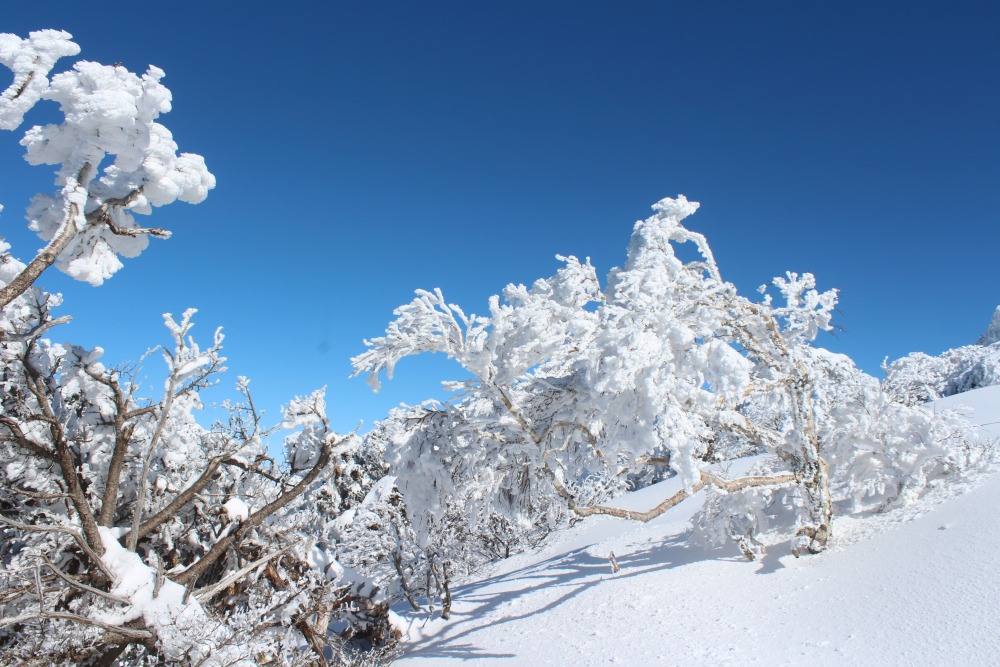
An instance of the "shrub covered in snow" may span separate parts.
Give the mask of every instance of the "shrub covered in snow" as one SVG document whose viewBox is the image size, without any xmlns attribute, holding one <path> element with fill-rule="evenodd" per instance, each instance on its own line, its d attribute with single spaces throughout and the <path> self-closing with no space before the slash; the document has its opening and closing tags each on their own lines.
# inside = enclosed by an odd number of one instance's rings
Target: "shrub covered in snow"
<svg viewBox="0 0 1000 667">
<path fill-rule="evenodd" d="M 978 388 L 1000 384 L 1000 306 L 994 313 L 989 326 L 976 344 L 950 349 L 936 356 L 916 352 L 883 366 L 886 376 L 883 383 L 886 390 L 895 400 L 911 405 L 917 405 L 928 401 Z"/>
<path fill-rule="evenodd" d="M 857 371 L 848 360 L 810 345 L 820 331 L 829 329 L 837 291 L 817 292 L 813 275 L 789 273 L 773 282 L 782 299 L 776 304 L 762 287 L 763 300 L 748 300 L 722 279 L 706 239 L 681 224 L 699 205 L 680 197 L 659 202 L 652 217 L 636 223 L 624 267 L 612 270 L 603 287 L 590 263 L 564 257 L 559 272 L 528 287 L 513 284 L 489 301 L 488 316 L 469 315 L 438 291 L 418 291 L 414 301 L 398 308 L 384 336 L 368 341 L 369 350 L 353 359 L 356 373 L 365 373 L 376 390 L 383 371 L 390 379 L 397 361 L 409 355 L 440 352 L 458 361 L 470 377 L 445 384 L 455 392 L 453 400 L 409 408 L 391 437 L 388 458 L 417 535 L 428 541 L 440 535 L 454 504 L 466 507 L 466 516 L 498 515 L 510 522 L 534 522 L 540 511 L 553 512 L 560 497 L 563 509 L 582 517 L 600 513 L 648 521 L 702 488 L 713 487 L 726 506 L 709 503 L 713 527 L 740 541 L 748 556 L 755 555 L 754 522 L 746 517 L 778 490 L 789 490 L 797 525 L 796 550 L 822 551 L 830 534 L 834 490 L 854 497 L 901 484 L 907 489 L 885 490 L 887 497 L 922 485 L 952 433 L 933 415 L 891 402 L 875 380 Z M 665 464 L 684 481 L 685 489 L 647 512 L 625 511 L 599 504 L 652 463 Z M 781 465 L 764 472 L 727 480 L 709 468 L 716 460 L 766 452 Z M 892 430 L 906 425 L 908 435 L 920 434 L 926 453 L 907 451 Z M 699 258 L 684 262 L 674 249 L 685 242 L 695 245 Z"/>
</svg>

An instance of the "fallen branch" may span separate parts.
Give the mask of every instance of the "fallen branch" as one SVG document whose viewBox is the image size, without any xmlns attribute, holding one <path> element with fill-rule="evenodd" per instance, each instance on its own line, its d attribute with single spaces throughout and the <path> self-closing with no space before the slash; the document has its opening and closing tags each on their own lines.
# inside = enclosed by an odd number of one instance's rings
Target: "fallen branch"
<svg viewBox="0 0 1000 667">
<path fill-rule="evenodd" d="M 36 612 L 23 614 L 13 617 L 0 619 L 0 627 L 19 624 L 32 620 L 67 620 L 98 627 L 121 635 L 128 638 L 139 640 L 147 640 L 155 638 L 151 631 L 132 629 L 114 625 L 76 614 L 61 612 Z"/>
</svg>

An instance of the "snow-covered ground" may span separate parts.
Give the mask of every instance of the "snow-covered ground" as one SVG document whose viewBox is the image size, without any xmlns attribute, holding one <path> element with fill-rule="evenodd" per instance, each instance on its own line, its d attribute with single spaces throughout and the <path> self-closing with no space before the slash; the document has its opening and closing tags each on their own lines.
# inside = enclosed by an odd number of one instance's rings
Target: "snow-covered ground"
<svg viewBox="0 0 1000 667">
<path fill-rule="evenodd" d="M 739 665 L 832 664 L 980 665 L 1000 663 L 1000 474 L 986 474 L 971 482 L 938 486 L 916 505 L 883 514 L 837 518 L 831 549 L 820 555 L 794 559 L 787 544 L 772 545 L 762 560 L 749 564 L 733 544 L 716 550 L 690 545 L 685 537 L 700 498 L 692 498 L 649 524 L 636 524 L 610 518 L 592 518 L 557 536 L 542 551 L 507 559 L 483 580 L 457 588 L 451 621 L 400 612 L 409 626 L 404 653 L 396 665 Z M 1000 437 L 1000 387 L 991 387 L 939 400 L 939 408 L 967 405 L 976 410 L 970 417 L 991 437 Z M 621 505 L 647 508 L 675 490 L 672 479 L 624 498 Z M 621 568 L 614 574 L 608 557 L 613 551 Z"/>
</svg>

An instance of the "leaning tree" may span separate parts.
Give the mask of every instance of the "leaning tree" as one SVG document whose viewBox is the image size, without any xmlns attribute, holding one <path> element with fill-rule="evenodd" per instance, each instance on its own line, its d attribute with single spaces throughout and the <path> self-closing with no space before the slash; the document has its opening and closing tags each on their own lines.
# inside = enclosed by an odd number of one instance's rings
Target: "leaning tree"
<svg viewBox="0 0 1000 667">
<path fill-rule="evenodd" d="M 827 354 L 811 345 L 819 332 L 830 329 L 837 291 L 818 292 L 812 275 L 790 273 L 772 282 L 781 298 L 777 303 L 762 286 L 760 299 L 748 299 L 722 277 L 706 238 L 681 222 L 699 207 L 682 196 L 657 202 L 654 215 L 635 224 L 624 266 L 611 271 L 603 287 L 589 261 L 560 257 L 564 267 L 529 287 L 514 284 L 490 299 L 488 316 L 468 315 L 438 291 L 418 291 L 414 301 L 398 308 L 384 336 L 366 342 L 369 349 L 353 359 L 356 374 L 365 374 L 376 391 L 383 371 L 391 379 L 396 364 L 406 356 L 438 352 L 456 360 L 468 373 L 468 379 L 446 384 L 455 392 L 452 400 L 409 408 L 390 447 L 390 464 L 415 526 L 429 540 L 440 534 L 451 507 L 458 502 L 474 515 L 484 508 L 514 520 L 532 516 L 557 497 L 577 516 L 608 515 L 648 522 L 705 487 L 716 491 L 707 511 L 752 559 L 761 553 L 754 531 L 733 518 L 765 500 L 774 489 L 788 490 L 798 515 L 793 553 L 823 551 L 830 537 L 833 511 L 829 457 L 836 454 L 839 469 L 862 470 L 869 442 L 850 437 L 858 415 L 842 408 L 857 403 L 847 389 L 865 386 L 855 394 L 889 403 L 851 364 L 839 383 L 831 380 Z M 649 464 L 668 464 L 684 483 L 682 489 L 647 511 L 626 511 L 601 502 L 625 480 Z M 726 452 L 769 453 L 773 463 L 766 472 L 727 479 L 712 465 Z M 911 455 L 896 449 L 879 468 L 885 479 L 903 479 L 912 467 L 892 463 Z M 921 460 L 932 460 L 946 430 L 927 427 Z M 883 419 L 933 421 L 898 404 L 890 404 Z M 676 247 L 687 243 L 696 247 L 696 259 L 684 260 Z M 863 475 L 848 492 L 869 487 Z M 844 393 L 844 405 L 830 398 L 833 391 Z"/>
</svg>

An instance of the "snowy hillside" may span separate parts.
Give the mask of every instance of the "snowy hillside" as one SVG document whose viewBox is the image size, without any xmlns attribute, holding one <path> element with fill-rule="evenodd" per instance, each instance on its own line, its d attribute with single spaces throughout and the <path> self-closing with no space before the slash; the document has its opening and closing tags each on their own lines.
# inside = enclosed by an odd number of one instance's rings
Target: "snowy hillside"
<svg viewBox="0 0 1000 667">
<path fill-rule="evenodd" d="M 988 474 L 971 483 L 938 486 L 916 505 L 883 514 L 837 518 L 831 548 L 823 554 L 795 559 L 786 544 L 772 545 L 761 562 L 748 563 L 733 544 L 717 549 L 691 546 L 685 538 L 702 494 L 648 524 L 639 525 L 609 518 L 590 519 L 561 534 L 539 553 L 524 554 L 500 563 L 488 578 L 456 589 L 452 620 L 431 619 L 399 610 L 409 626 L 401 665 L 455 665 L 888 664 L 994 664 L 1000 648 L 996 608 L 1000 587 L 996 556 L 1000 548 L 1000 475 Z M 985 437 L 1000 437 L 1000 385 L 937 401 L 938 409 L 968 406 L 976 410 L 968 419 L 982 426 Z M 673 479 L 622 499 L 622 507 L 646 508 L 675 491 Z M 613 574 L 609 556 L 613 551 L 621 570 Z"/>
</svg>

